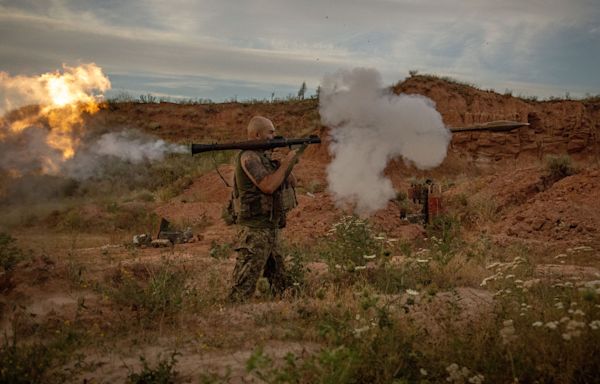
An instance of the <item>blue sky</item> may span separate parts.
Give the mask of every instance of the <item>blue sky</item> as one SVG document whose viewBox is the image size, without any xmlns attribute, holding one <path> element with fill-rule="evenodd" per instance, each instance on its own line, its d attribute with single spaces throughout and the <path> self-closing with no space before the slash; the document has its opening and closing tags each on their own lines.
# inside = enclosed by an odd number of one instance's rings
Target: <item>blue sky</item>
<svg viewBox="0 0 600 384">
<path fill-rule="evenodd" d="M 125 91 L 134 96 L 144 93 L 189 98 L 210 98 L 217 101 L 235 97 L 239 99 L 281 97 L 296 93 L 303 81 L 307 83 L 309 93 L 313 93 L 323 76 L 340 68 L 369 67 L 380 71 L 385 82 L 391 85 L 405 78 L 411 69 L 451 77 L 503 93 L 507 89 L 525 96 L 582 96 L 600 93 L 600 0 L 438 0 L 373 0 L 367 1 L 345 0 L 249 0 L 245 1 L 137 0 L 0 0 L 0 70 L 13 75 L 22 74 L 31 75 L 60 69 L 63 63 L 70 65 L 93 62 L 102 67 L 111 80 L 114 94 Z"/>
</svg>

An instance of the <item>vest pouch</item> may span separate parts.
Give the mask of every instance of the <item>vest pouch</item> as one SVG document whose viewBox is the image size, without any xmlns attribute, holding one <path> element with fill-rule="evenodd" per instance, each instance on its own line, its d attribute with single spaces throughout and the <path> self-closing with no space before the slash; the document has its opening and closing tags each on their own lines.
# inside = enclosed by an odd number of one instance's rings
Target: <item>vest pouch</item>
<svg viewBox="0 0 600 384">
<path fill-rule="evenodd" d="M 263 215 L 266 215 L 266 217 L 272 218 L 273 210 L 273 202 L 274 198 L 273 195 L 261 194 L 260 198 L 261 210 Z"/>
<path fill-rule="evenodd" d="M 221 216 L 224 221 L 227 225 L 232 225 L 237 223 L 240 215 L 241 210 L 240 203 L 240 199 L 235 197 L 233 192 L 227 205 L 223 208 Z"/>
<path fill-rule="evenodd" d="M 284 213 L 288 212 L 294 208 L 298 205 L 296 196 L 294 188 L 290 186 L 287 186 L 287 182 L 286 185 L 282 188 L 281 193 L 282 206 L 282 210 Z"/>
</svg>

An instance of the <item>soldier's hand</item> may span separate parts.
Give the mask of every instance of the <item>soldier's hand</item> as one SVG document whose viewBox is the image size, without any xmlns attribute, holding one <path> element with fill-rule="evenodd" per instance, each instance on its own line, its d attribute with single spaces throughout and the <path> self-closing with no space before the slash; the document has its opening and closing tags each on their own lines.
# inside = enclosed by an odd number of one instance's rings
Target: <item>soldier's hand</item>
<svg viewBox="0 0 600 384">
<path fill-rule="evenodd" d="M 291 149 L 286 156 L 284 161 L 287 163 L 295 162 L 297 160 L 298 150 L 299 149 Z"/>
<path fill-rule="evenodd" d="M 300 155 L 305 151 L 308 146 L 308 144 L 302 144 L 297 150 L 297 154 Z"/>
</svg>

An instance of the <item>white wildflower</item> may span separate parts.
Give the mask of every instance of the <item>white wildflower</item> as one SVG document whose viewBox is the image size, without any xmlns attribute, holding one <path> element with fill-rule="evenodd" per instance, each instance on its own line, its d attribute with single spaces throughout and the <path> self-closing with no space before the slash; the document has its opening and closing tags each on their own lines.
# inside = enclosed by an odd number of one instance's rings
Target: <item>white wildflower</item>
<svg viewBox="0 0 600 384">
<path fill-rule="evenodd" d="M 541 280 L 539 279 L 532 279 L 524 282 L 523 285 L 526 288 L 530 288 L 539 283 L 540 283 Z"/>
<path fill-rule="evenodd" d="M 363 255 L 363 258 L 368 260 L 373 259 L 376 257 L 376 254 L 371 254 L 373 255 Z"/>
<path fill-rule="evenodd" d="M 600 320 L 594 320 L 589 323 L 589 327 L 593 330 L 599 330 L 600 328 Z"/>
<path fill-rule="evenodd" d="M 355 265 L 354 270 L 364 270 L 368 267 L 364 266 L 356 266 Z"/>
<path fill-rule="evenodd" d="M 564 304 L 561 302 L 556 302 L 554 306 L 558 309 L 564 309 Z"/>
<path fill-rule="evenodd" d="M 367 324 L 366 326 L 359 328 L 354 329 L 354 333 L 356 337 L 358 337 L 363 333 L 369 330 L 370 328 Z"/>
<path fill-rule="evenodd" d="M 429 263 L 430 259 L 416 259 L 415 261 L 418 263 L 423 263 L 421 264 Z"/>
<path fill-rule="evenodd" d="M 446 368 L 446 369 L 449 375 L 446 379 L 449 382 L 463 383 L 465 378 L 469 377 L 470 371 L 465 367 L 460 368 L 456 363 L 454 363 L 447 367 Z"/>
<path fill-rule="evenodd" d="M 508 319 L 510 320 L 505 320 L 503 323 L 503 327 L 499 332 L 502 339 L 503 344 L 507 345 L 508 344 L 517 339 L 515 329 L 513 324 L 513 320 Z"/>
<path fill-rule="evenodd" d="M 407 289 L 406 292 L 408 295 L 417 296 L 419 295 L 419 292 L 415 290 L 409 289 Z"/>
<path fill-rule="evenodd" d="M 543 322 L 539 321 L 537 321 L 533 323 L 532 326 L 535 327 L 539 327 L 543 326 Z"/>
<path fill-rule="evenodd" d="M 427 370 L 426 370 L 422 368 L 420 368 L 420 374 L 423 376 L 427 376 L 428 374 Z"/>
<path fill-rule="evenodd" d="M 484 376 L 481 374 L 476 374 L 468 379 L 468 382 L 474 384 L 482 384 L 484 381 Z"/>
<path fill-rule="evenodd" d="M 500 265 L 502 263 L 496 262 L 495 262 L 491 264 L 485 267 L 485 268 L 489 270 L 490 269 L 494 268 Z"/>
<path fill-rule="evenodd" d="M 552 322 L 548 322 L 544 325 L 549 329 L 553 330 L 557 329 L 558 322 L 556 321 L 550 321 Z"/>
</svg>

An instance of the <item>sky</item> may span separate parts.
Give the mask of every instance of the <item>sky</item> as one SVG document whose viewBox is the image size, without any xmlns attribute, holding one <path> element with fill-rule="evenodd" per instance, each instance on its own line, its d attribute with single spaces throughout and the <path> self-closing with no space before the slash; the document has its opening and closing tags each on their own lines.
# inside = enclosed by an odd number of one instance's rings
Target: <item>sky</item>
<svg viewBox="0 0 600 384">
<path fill-rule="evenodd" d="M 308 85 L 307 95 L 313 94 L 324 77 L 340 69 L 373 68 L 380 72 L 386 84 L 392 85 L 408 76 L 409 70 L 449 77 L 502 93 L 510 89 L 514 95 L 546 97 L 559 96 L 583 97 L 600 93 L 600 0 L 249 0 L 243 1 L 229 0 L 0 0 L 0 70 L 13 75 L 31 75 L 60 70 L 63 64 L 71 66 L 92 62 L 102 67 L 113 85 L 108 97 L 125 92 L 135 97 L 149 93 L 159 96 L 211 99 L 215 101 L 278 98 L 296 94 L 304 81 Z"/>
</svg>

